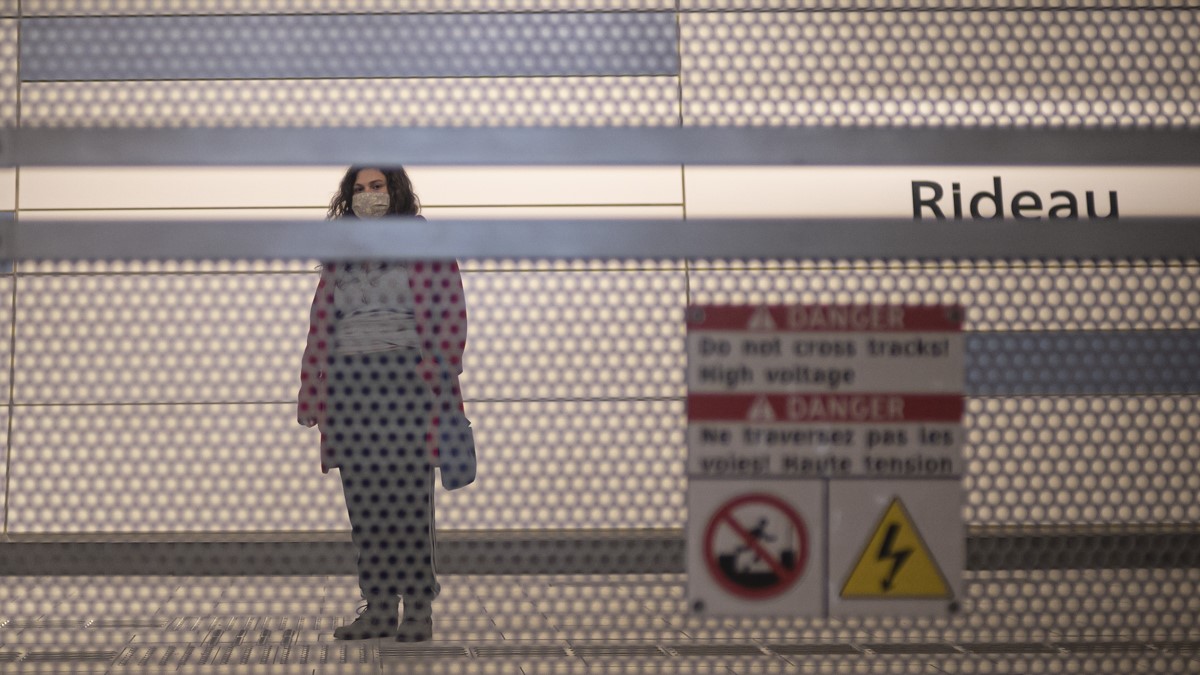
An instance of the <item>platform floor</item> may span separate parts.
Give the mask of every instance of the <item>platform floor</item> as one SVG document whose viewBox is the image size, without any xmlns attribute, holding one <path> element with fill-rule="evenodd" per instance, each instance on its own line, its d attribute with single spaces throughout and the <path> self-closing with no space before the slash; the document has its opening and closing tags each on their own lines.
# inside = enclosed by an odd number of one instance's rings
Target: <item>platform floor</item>
<svg viewBox="0 0 1200 675">
<path fill-rule="evenodd" d="M 1200 672 L 1200 627 L 1195 612 L 1200 576 L 1196 571 L 1101 571 L 993 574 L 970 579 L 962 613 L 952 619 L 743 619 L 702 617 L 687 613 L 682 575 L 584 576 L 442 576 L 443 595 L 435 606 L 435 637 L 431 643 L 408 645 L 382 640 L 347 643 L 332 640 L 332 628 L 352 620 L 359 598 L 354 576 L 261 577 L 0 577 L 0 671 L 59 673 L 338 673 L 361 672 L 414 673 L 853 673 Z"/>
</svg>

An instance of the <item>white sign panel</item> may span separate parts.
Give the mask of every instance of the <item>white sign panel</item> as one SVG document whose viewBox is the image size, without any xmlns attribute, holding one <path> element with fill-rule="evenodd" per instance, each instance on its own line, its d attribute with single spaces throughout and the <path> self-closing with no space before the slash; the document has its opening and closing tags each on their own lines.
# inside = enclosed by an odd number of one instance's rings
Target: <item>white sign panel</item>
<svg viewBox="0 0 1200 675">
<path fill-rule="evenodd" d="M 942 166 L 880 167 L 686 167 L 684 171 L 689 217 L 886 217 L 958 220 L 1001 218 L 1043 219 L 1145 217 L 1200 217 L 1200 192 L 1193 187 L 1200 183 L 1200 169 L 1193 167 L 968 167 Z"/>
</svg>

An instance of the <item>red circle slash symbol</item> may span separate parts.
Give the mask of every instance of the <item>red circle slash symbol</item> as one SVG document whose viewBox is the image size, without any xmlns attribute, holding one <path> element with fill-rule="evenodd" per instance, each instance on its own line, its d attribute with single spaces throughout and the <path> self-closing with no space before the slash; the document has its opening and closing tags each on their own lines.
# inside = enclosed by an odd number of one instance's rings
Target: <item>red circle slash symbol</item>
<svg viewBox="0 0 1200 675">
<path fill-rule="evenodd" d="M 735 596 L 751 599 L 769 599 L 784 593 L 800 579 L 805 569 L 809 552 L 808 535 L 804 520 L 792 506 L 777 497 L 761 494 L 749 494 L 732 499 L 716 510 L 706 529 L 704 541 L 705 561 L 711 575 L 723 588 Z"/>
</svg>

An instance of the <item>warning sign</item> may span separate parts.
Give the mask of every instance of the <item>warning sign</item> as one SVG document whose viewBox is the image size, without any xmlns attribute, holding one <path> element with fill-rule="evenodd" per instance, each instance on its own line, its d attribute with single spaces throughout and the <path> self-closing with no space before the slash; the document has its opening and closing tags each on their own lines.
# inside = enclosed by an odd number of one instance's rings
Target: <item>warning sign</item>
<svg viewBox="0 0 1200 675">
<path fill-rule="evenodd" d="M 687 536 L 688 599 L 691 610 L 711 615 L 818 616 L 826 614 L 826 569 L 820 546 L 824 540 L 826 487 L 822 481 L 766 480 L 751 481 L 731 480 L 705 481 L 704 490 L 689 490 Z"/>
<path fill-rule="evenodd" d="M 705 535 L 705 560 L 713 579 L 727 591 L 741 598 L 771 598 L 786 592 L 804 573 L 809 554 L 808 532 L 803 518 L 787 503 L 771 495 L 753 494 L 735 498 L 719 508 L 710 520 Z"/>
<path fill-rule="evenodd" d="M 944 616 L 959 611 L 963 589 L 963 569 L 965 562 L 965 527 L 962 516 L 963 491 L 959 477 L 934 480 L 835 480 L 830 482 L 828 545 L 828 579 L 829 615 L 836 617 L 901 615 L 920 616 Z"/>
<path fill-rule="evenodd" d="M 965 347 L 963 307 L 950 305 L 691 305 L 687 309 L 688 595 L 692 610 L 709 614 L 799 616 L 932 615 L 956 612 L 961 591 L 965 544 L 961 505 Z"/>
<path fill-rule="evenodd" d="M 899 498 L 893 498 L 859 556 L 857 562 L 842 586 L 841 598 L 911 598 L 948 599 L 953 596 L 949 585 L 912 519 Z"/>
<path fill-rule="evenodd" d="M 720 394 L 700 393 L 688 396 L 688 472 L 693 478 L 751 476 L 905 479 L 950 477 L 962 475 L 961 438 L 962 396 L 945 394 Z"/>
<path fill-rule="evenodd" d="M 724 306 L 698 305 L 688 308 L 688 393 L 811 393 L 884 392 L 961 394 L 965 351 L 962 332 L 963 310 L 956 306 L 896 306 L 802 305 Z"/>
</svg>

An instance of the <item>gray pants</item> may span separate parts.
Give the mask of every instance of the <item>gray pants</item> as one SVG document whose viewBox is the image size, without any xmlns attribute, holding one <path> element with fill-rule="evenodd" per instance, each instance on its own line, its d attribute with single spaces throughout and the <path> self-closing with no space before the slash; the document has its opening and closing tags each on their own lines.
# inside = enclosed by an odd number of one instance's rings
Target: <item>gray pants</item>
<svg viewBox="0 0 1200 675">
<path fill-rule="evenodd" d="M 358 566 L 360 588 L 367 601 L 386 605 L 403 596 L 406 616 L 428 615 L 430 604 L 439 591 L 434 568 L 433 472 L 426 444 L 432 400 L 428 387 L 415 371 L 419 358 L 414 350 L 333 356 L 328 379 L 328 465 L 339 467 L 354 541 L 359 551 Z"/>
</svg>

